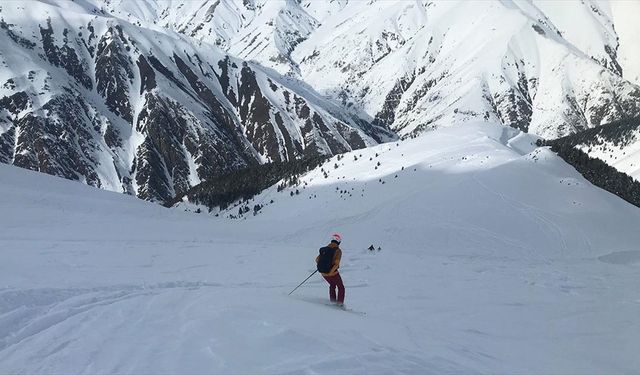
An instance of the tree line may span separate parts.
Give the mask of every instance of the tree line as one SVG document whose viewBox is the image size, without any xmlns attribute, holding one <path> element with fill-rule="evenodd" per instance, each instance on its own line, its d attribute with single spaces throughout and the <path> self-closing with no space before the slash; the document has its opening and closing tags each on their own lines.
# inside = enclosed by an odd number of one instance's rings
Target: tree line
<svg viewBox="0 0 640 375">
<path fill-rule="evenodd" d="M 315 168 L 326 161 L 328 157 L 320 156 L 284 162 L 275 162 L 252 166 L 219 176 L 203 182 L 191 188 L 184 194 L 165 202 L 165 206 L 171 207 L 182 201 L 186 195 L 189 202 L 206 206 L 211 210 L 218 206 L 222 211 L 238 200 L 249 200 L 264 190 L 282 180 L 278 186 L 278 190 L 297 184 L 299 176 Z"/>
<path fill-rule="evenodd" d="M 630 176 L 621 172 L 599 159 L 591 157 L 575 146 L 582 145 L 589 147 L 601 144 L 605 141 L 610 142 L 617 146 L 623 146 L 635 140 L 635 135 L 640 127 L 640 117 L 627 119 L 608 124 L 576 134 L 553 140 L 538 140 L 538 146 L 550 146 L 551 150 L 572 166 L 590 182 L 594 185 L 614 194 L 640 208 L 640 183 Z"/>
</svg>

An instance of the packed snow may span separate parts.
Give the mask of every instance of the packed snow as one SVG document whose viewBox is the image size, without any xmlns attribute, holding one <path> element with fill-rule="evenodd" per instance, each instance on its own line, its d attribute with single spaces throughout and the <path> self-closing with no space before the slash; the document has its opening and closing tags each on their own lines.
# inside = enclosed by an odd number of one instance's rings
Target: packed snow
<svg viewBox="0 0 640 375">
<path fill-rule="evenodd" d="M 130 197 L 0 164 L 0 247 L 2 255 L 0 278 L 0 373 L 77 373 L 348 374 L 359 373 L 450 374 L 633 373 L 640 367 L 639 282 L 640 210 L 593 186 L 546 148 L 534 149 L 534 138 L 497 125 L 479 124 L 438 130 L 417 138 L 344 154 L 302 177 L 299 185 L 278 193 L 274 186 L 254 199 L 266 205 L 258 215 L 236 220 L 182 211 L 184 206 L 168 209 Z M 290 296 L 286 295 L 314 270 L 317 251 L 336 230 L 343 235 L 341 273 L 347 289 L 347 312 L 327 305 L 327 284 L 317 275 Z"/>
</svg>

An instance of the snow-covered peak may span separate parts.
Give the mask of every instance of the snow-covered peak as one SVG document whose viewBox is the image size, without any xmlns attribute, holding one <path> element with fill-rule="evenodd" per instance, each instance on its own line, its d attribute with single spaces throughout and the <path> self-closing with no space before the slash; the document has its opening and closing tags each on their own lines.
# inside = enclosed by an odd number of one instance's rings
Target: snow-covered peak
<svg viewBox="0 0 640 375">
<path fill-rule="evenodd" d="M 458 122 L 485 118 L 551 138 L 569 134 L 638 113 L 639 88 L 630 82 L 637 82 L 635 25 L 627 14 L 633 14 L 635 4 L 603 1 L 403 1 L 212 1 L 191 2 L 187 5 L 158 1 L 155 5 L 165 17 L 146 17 L 144 12 L 127 12 L 129 18 L 134 14 L 203 41 L 216 44 L 235 56 L 256 61 L 281 73 L 297 77 L 325 95 L 406 135 Z M 110 12 L 123 13 L 113 2 Z"/>
<path fill-rule="evenodd" d="M 206 179 L 256 163 L 334 154 L 396 138 L 394 134 L 383 127 L 372 126 L 365 116 L 345 110 L 295 78 L 287 78 L 254 62 L 239 59 L 208 43 L 201 43 L 177 30 L 163 26 L 158 19 L 170 17 L 153 2 L 129 2 L 115 15 L 110 7 L 119 3 L 50 1 L 32 3 L 32 12 L 24 14 L 25 6 L 21 1 L 1 4 L 0 16 L 0 161 L 157 201 L 167 200 Z M 182 7 L 180 2 L 167 2 L 165 7 Z M 143 16 L 150 18 L 143 22 L 135 18 Z"/>
<path fill-rule="evenodd" d="M 634 84 L 637 28 L 629 16 L 636 6 L 604 1 L 390 1 L 198 0 L 189 2 L 166 0 L 96 0 L 30 2 L 30 13 L 21 2 L 2 3 L 2 47 L 0 79 L 0 160 L 115 190 L 136 193 L 154 185 L 143 197 L 177 195 L 201 180 L 254 163 L 316 155 L 330 155 L 396 138 L 417 136 L 427 130 L 479 121 L 498 123 L 547 138 L 555 138 L 640 114 L 640 87 Z M 67 153 L 56 124 L 73 124 L 70 131 L 78 152 Z M 36 137 L 56 140 L 38 149 Z M 169 132 L 159 125 L 176 118 Z M 74 121 L 68 113 L 83 113 L 81 122 Z"/>
</svg>

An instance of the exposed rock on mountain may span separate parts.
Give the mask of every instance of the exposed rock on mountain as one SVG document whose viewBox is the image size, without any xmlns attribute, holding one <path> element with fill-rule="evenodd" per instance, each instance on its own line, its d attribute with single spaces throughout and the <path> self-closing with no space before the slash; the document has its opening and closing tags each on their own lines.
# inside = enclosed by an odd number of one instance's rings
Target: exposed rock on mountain
<svg viewBox="0 0 640 375">
<path fill-rule="evenodd" d="M 201 0 L 185 2 L 159 1 L 85 0 L 32 2 L 28 13 L 21 2 L 6 2 L 0 10 L 0 160 L 148 199 L 166 201 L 204 180 L 254 164 L 336 154 L 400 137 L 415 136 L 426 130 L 479 120 L 499 123 L 549 139 L 561 137 L 640 115 L 640 89 L 630 60 L 634 56 L 632 19 L 621 16 L 623 7 L 605 1 L 557 2 L 540 1 L 446 2 L 419 1 Z"/>
<path fill-rule="evenodd" d="M 0 129 L 0 161 L 80 181 L 98 187 L 137 195 L 148 200 L 165 201 L 205 180 L 252 164 L 296 159 L 306 156 L 324 156 L 368 146 L 395 137 L 392 133 L 334 105 L 294 78 L 285 78 L 258 65 L 232 57 L 209 45 L 199 45 L 186 36 L 145 24 L 133 24 L 85 2 L 32 2 L 33 11 L 24 15 L 24 3 L 4 3 L 1 10 Z"/>
</svg>

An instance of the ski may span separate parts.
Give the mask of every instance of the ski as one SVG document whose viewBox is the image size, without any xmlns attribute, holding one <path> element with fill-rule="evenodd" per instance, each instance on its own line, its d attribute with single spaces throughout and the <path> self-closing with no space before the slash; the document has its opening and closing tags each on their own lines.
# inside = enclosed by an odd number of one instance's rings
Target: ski
<svg viewBox="0 0 640 375">
<path fill-rule="evenodd" d="M 355 314 L 362 315 L 362 316 L 366 315 L 366 312 L 365 312 L 354 310 L 343 305 L 341 306 L 336 304 L 330 303 L 324 303 L 325 306 L 328 306 L 334 308 L 334 309 L 343 311 Z"/>
</svg>

